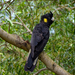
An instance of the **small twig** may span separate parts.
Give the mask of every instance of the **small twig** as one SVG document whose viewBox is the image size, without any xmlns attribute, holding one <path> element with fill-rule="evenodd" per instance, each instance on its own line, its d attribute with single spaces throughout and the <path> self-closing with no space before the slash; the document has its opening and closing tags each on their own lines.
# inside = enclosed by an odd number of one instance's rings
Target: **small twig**
<svg viewBox="0 0 75 75">
<path fill-rule="evenodd" d="M 12 0 L 8 0 L 10 1 L 7 1 L 1 4 L 0 5 L 3 5 L 10 2 Z"/>
<path fill-rule="evenodd" d="M 68 20 L 70 24 L 71 22 L 75 27 L 75 23 L 73 23 L 68 17 L 67 22 Z"/>
<path fill-rule="evenodd" d="M 3 6 L 2 4 L 2 8 L 1 6 L 0 10 L 2 10 Z"/>
<path fill-rule="evenodd" d="M 38 75 L 41 71 L 48 70 L 48 68 L 43 68 L 41 69 L 37 72 L 34 74 L 32 75 Z"/>
<path fill-rule="evenodd" d="M 10 0 L 4 3 L 0 4 L 1 6 L 0 10 L 2 10 L 4 5 L 5 4 L 10 2 L 12 0 Z"/>
<path fill-rule="evenodd" d="M 0 26 L 1 26 L 5 24 L 9 24 L 7 23 L 1 23 Z"/>
<path fill-rule="evenodd" d="M 7 7 L 4 9 L 7 9 L 15 0 L 11 1 L 13 2 L 10 2 L 9 6 L 7 3 Z"/>
<path fill-rule="evenodd" d="M 3 46 L 7 45 L 5 44 L 1 45 L 0 46 L 0 47 Z"/>
<path fill-rule="evenodd" d="M 69 3 L 71 4 L 75 3 L 75 1 L 71 2 L 73 3 Z"/>
<path fill-rule="evenodd" d="M 70 19 L 70 21 L 75 27 L 75 22 L 74 24 Z"/>
<path fill-rule="evenodd" d="M 15 14 L 20 21 L 21 21 L 22 25 L 23 26 L 24 26 L 29 33 L 32 34 L 32 31 L 28 28 L 27 27 L 23 22 L 20 17 L 16 14 Z M 14 10 L 9 6 L 9 7 L 14 13 Z"/>
<path fill-rule="evenodd" d="M 13 22 L 13 24 L 17 24 L 22 25 L 22 23 L 17 22 Z M 29 31 L 25 32 L 19 35 L 19 36 L 24 34 L 25 33 L 30 33 L 28 32 Z"/>
<path fill-rule="evenodd" d="M 75 7 L 70 8 L 73 9 L 75 9 Z"/>
<path fill-rule="evenodd" d="M 69 4 L 66 4 L 62 6 L 61 5 L 57 5 L 60 6 L 60 7 L 54 10 L 53 13 L 57 11 L 58 10 L 65 9 L 63 8 L 70 10 L 68 11 L 75 9 L 75 7 L 69 8 L 69 6 L 68 8 Z M 75 3 L 75 1 L 71 2 L 73 3 L 69 3 L 71 4 Z"/>
<path fill-rule="evenodd" d="M 61 6 L 63 7 L 58 8 L 53 11 L 53 13 L 58 10 L 64 9 L 64 8 L 68 10 L 69 11 L 75 9 L 75 7 L 70 8 L 66 6 Z"/>
<path fill-rule="evenodd" d="M 10 16 L 9 15 L 11 21 L 11 11 L 10 10 L 6 8 L 7 11 L 9 12 Z M 10 34 L 10 28 L 11 24 L 9 23 L 8 31 Z"/>
<path fill-rule="evenodd" d="M 33 29 L 34 22 L 34 18 L 32 12 L 31 14 L 32 10 L 30 3 L 27 1 L 28 2 L 28 6 L 30 6 L 30 13 L 32 17 L 30 18 L 33 20 L 32 29 Z"/>
<path fill-rule="evenodd" d="M 64 8 L 65 7 L 67 6 L 63 6 L 59 8 L 58 8 L 53 11 L 53 13 L 57 11 L 58 10 L 60 10 Z"/>
<path fill-rule="evenodd" d="M 20 36 L 26 33 L 30 33 L 28 32 L 23 32 L 23 33 L 18 36 Z"/>
<path fill-rule="evenodd" d="M 13 24 L 17 24 L 22 25 L 22 23 L 17 22 L 13 22 Z"/>
</svg>

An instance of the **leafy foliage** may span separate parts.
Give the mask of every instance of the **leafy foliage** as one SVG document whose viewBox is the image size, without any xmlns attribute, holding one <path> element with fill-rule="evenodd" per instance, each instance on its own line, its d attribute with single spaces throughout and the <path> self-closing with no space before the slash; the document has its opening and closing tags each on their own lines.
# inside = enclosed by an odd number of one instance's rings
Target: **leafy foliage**
<svg viewBox="0 0 75 75">
<path fill-rule="evenodd" d="M 1 4 L 5 3 L 7 1 L 3 0 L 0 2 L 0 27 L 2 28 L 7 32 L 13 34 L 17 34 L 24 39 L 30 41 L 31 37 L 31 36 L 24 27 L 20 24 L 18 23 L 21 23 L 19 19 L 17 18 L 16 14 L 18 15 L 27 27 L 31 30 L 33 30 L 34 26 L 41 21 L 40 20 L 41 15 L 48 13 L 46 12 L 54 11 L 54 14 L 55 22 L 51 25 L 50 30 L 50 37 L 48 42 L 45 48 L 44 49 L 47 54 L 57 63 L 66 70 L 70 73 L 74 75 L 75 73 L 75 28 L 74 19 L 75 21 L 74 14 L 75 5 L 73 1 L 74 0 L 65 0 L 51 1 L 39 0 L 35 1 L 21 0 L 16 0 L 10 5 L 13 10 L 14 8 L 14 12 L 8 7 L 6 10 L 7 4 L 7 3 L 3 5 L 3 7 L 1 10 L 2 5 Z M 32 75 L 40 69 L 47 67 L 40 61 L 38 61 L 37 66 L 33 73 L 27 72 L 24 71 L 24 67 L 28 54 L 28 53 L 10 44 L 9 44 L 0 38 L 0 70 L 0 74 L 3 75 Z M 47 70 L 43 71 L 38 75 L 45 75 L 43 74 L 51 75 L 49 74 L 55 75 L 54 73 Z M 8 4 L 10 4 L 9 2 Z"/>
</svg>

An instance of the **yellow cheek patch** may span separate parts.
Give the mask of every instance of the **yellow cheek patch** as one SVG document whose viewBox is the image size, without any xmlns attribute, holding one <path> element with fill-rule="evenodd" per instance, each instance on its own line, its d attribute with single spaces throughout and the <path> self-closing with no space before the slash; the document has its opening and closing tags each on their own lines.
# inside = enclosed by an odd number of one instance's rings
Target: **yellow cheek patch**
<svg viewBox="0 0 75 75">
<path fill-rule="evenodd" d="M 47 18 L 44 18 L 44 22 L 48 23 L 47 22 Z"/>
</svg>

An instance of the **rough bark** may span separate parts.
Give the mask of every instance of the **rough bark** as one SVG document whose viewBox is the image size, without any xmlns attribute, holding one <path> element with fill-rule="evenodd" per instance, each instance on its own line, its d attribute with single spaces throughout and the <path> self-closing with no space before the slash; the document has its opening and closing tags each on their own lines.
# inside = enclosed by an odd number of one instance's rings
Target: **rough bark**
<svg viewBox="0 0 75 75">
<path fill-rule="evenodd" d="M 11 44 L 13 44 L 13 45 L 18 47 L 26 51 L 29 51 L 30 47 L 30 43 L 27 41 L 26 41 L 17 35 L 15 34 L 10 34 L 6 32 L 2 29 L 0 27 L 0 37 L 4 40 Z M 39 59 L 45 64 L 48 69 L 52 71 L 58 75 L 72 75 L 66 71 L 54 62 L 44 51 L 39 55 Z"/>
</svg>

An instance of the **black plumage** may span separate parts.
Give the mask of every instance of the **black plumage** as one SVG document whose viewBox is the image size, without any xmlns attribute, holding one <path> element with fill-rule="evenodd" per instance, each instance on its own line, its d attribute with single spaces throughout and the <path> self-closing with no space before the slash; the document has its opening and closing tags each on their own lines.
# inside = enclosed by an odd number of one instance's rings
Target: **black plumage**
<svg viewBox="0 0 75 75">
<path fill-rule="evenodd" d="M 52 12 L 46 14 L 42 16 L 41 15 L 41 20 L 39 24 L 37 24 L 33 30 L 31 41 L 31 48 L 28 59 L 26 63 L 24 68 L 26 72 L 27 71 L 31 71 L 31 73 L 34 69 L 36 65 L 39 54 L 42 52 L 49 38 L 49 28 L 50 26 L 53 22 L 54 21 Z"/>
</svg>

